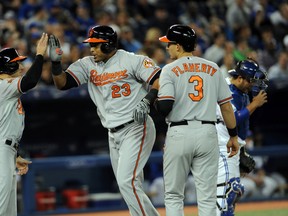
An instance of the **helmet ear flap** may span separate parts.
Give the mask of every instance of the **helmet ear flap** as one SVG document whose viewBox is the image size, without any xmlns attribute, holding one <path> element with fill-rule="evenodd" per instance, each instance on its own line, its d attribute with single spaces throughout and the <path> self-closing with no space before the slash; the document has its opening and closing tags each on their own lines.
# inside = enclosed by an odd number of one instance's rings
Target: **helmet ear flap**
<svg viewBox="0 0 288 216">
<path fill-rule="evenodd" d="M 102 43 L 100 47 L 101 51 L 105 54 L 108 54 L 113 51 L 116 47 L 109 43 Z"/>
<path fill-rule="evenodd" d="M 11 75 L 12 74 L 16 72 L 16 70 L 20 69 L 19 68 L 19 64 L 16 62 L 13 62 L 9 63 L 5 63 L 1 66 L 0 73 L 0 74 L 3 73 Z"/>
<path fill-rule="evenodd" d="M 19 63 L 15 62 L 10 62 L 12 63 L 6 63 L 6 66 L 8 70 L 9 74 L 13 74 L 15 71 L 19 69 Z"/>
</svg>

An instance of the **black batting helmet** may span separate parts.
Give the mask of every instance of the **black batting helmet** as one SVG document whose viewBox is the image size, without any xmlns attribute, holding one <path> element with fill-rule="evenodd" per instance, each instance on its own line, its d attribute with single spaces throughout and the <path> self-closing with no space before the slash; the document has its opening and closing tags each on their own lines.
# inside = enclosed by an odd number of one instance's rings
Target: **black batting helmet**
<svg viewBox="0 0 288 216">
<path fill-rule="evenodd" d="M 111 52 L 117 48 L 117 34 L 110 26 L 98 25 L 91 28 L 88 33 L 88 38 L 82 42 L 85 43 L 102 43 L 100 48 L 102 52 L 107 54 Z"/>
<path fill-rule="evenodd" d="M 5 48 L 0 51 L 0 74 L 4 73 L 10 75 L 16 72 L 16 71 L 19 67 L 18 61 L 22 61 L 26 59 L 28 57 L 24 56 L 20 56 L 15 48 Z"/>
<path fill-rule="evenodd" d="M 163 42 L 169 43 L 170 42 L 175 42 L 183 46 L 184 50 L 189 52 L 194 51 L 196 43 L 197 37 L 195 31 L 187 25 L 176 24 L 171 26 L 170 27 L 165 36 L 159 38 L 160 41 Z"/>
</svg>

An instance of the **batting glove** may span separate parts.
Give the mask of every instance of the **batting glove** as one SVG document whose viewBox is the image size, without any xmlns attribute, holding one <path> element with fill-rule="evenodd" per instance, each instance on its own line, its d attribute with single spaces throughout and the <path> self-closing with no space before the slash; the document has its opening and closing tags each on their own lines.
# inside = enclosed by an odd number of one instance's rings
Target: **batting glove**
<svg viewBox="0 0 288 216">
<path fill-rule="evenodd" d="M 49 38 L 49 56 L 52 62 L 60 62 L 62 58 L 63 51 L 62 51 L 60 43 L 58 37 L 57 39 L 54 35 L 50 35 Z"/>
<path fill-rule="evenodd" d="M 150 111 L 150 104 L 148 100 L 144 98 L 140 101 L 140 102 L 136 107 L 133 112 L 133 115 L 134 121 L 140 124 L 143 124 L 147 119 L 148 115 Z"/>
</svg>

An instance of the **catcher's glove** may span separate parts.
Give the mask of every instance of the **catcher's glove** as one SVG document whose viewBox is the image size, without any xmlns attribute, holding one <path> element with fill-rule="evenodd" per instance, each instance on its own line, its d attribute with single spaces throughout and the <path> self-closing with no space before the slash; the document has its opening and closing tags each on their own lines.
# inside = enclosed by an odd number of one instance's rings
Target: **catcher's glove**
<svg viewBox="0 0 288 216">
<path fill-rule="evenodd" d="M 254 170 L 255 168 L 255 161 L 252 156 L 250 156 L 245 150 L 243 146 L 240 150 L 240 171 L 241 173 L 245 173 L 247 174 Z"/>
</svg>

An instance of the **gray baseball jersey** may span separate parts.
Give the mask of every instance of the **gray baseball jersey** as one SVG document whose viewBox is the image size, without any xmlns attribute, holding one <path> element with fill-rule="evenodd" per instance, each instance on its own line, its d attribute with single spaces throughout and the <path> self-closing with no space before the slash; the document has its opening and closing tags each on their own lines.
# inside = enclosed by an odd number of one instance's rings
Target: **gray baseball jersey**
<svg viewBox="0 0 288 216">
<path fill-rule="evenodd" d="M 132 114 L 134 109 L 141 99 L 146 96 L 148 88 L 147 84 L 160 69 L 152 60 L 144 56 L 131 53 L 119 49 L 114 56 L 105 63 L 97 63 L 96 65 L 92 56 L 85 57 L 70 65 L 67 71 L 69 73 L 74 77 L 78 84 L 88 83 L 88 90 L 92 100 L 96 104 L 98 113 L 102 123 L 105 128 L 113 128 L 128 122 L 132 120 Z"/>
<path fill-rule="evenodd" d="M 133 118 L 132 113 L 138 103 L 146 96 L 148 88 L 148 84 L 154 76 L 160 69 L 150 58 L 140 55 L 138 55 L 121 50 L 118 50 L 106 63 L 95 63 L 93 57 L 85 57 L 70 65 L 66 72 L 71 74 L 79 85 L 84 83 L 88 83 L 88 90 L 91 98 L 97 107 L 97 111 L 103 126 L 109 129 L 109 147 L 112 167 L 121 193 L 126 202 L 132 216 L 158 216 L 157 212 L 150 200 L 143 190 L 142 186 L 143 176 L 143 169 L 150 155 L 155 141 L 156 133 L 154 123 L 150 115 L 144 125 L 137 124 L 136 122 L 130 123 L 118 130 L 111 129 L 132 121 Z"/>
<path fill-rule="evenodd" d="M 0 192 L 1 190 L 0 199 L 0 215 L 8 215 L 15 216 L 17 215 L 16 200 L 16 173 L 15 169 L 16 165 L 15 163 L 16 159 L 16 151 L 14 147 L 5 144 L 7 139 L 8 140 L 12 141 L 12 144 L 19 143 L 24 129 L 24 111 L 20 100 L 21 92 L 19 87 L 21 78 L 10 78 L 6 79 L 0 79 L 0 155 L 1 161 L 0 163 L 1 177 Z"/>
<path fill-rule="evenodd" d="M 167 117 L 167 122 L 175 122 L 183 120 L 197 120 L 216 121 L 216 108 L 215 104 L 221 104 L 231 100 L 231 94 L 227 85 L 221 73 L 219 73 L 220 69 L 216 63 L 197 57 L 183 57 L 165 66 L 162 71 L 160 82 L 160 89 L 158 94 L 159 100 L 163 99 L 165 100 L 169 99 L 174 100 L 174 105 L 172 110 Z"/>
<path fill-rule="evenodd" d="M 1 91 L 0 98 L 0 139 L 11 139 L 19 144 L 24 128 L 24 110 L 21 102 L 20 97 L 22 93 L 19 87 L 21 78 L 8 79 L 0 80 L 0 93 Z"/>
<path fill-rule="evenodd" d="M 174 100 L 173 108 L 166 118 L 169 125 L 165 141 L 164 156 L 164 160 L 165 198 L 166 216 L 184 216 L 183 203 L 185 182 L 190 171 L 192 172 L 197 190 L 198 216 L 216 215 L 216 188 L 219 152 L 216 126 L 212 123 L 216 121 L 216 105 L 230 101 L 232 98 L 229 88 L 217 64 L 199 57 L 187 56 L 178 59 L 163 68 L 160 77 L 160 88 L 158 94 L 159 100 Z M 170 124 L 172 122 L 181 122 L 178 124 Z M 184 123 L 180 123 L 184 120 L 188 121 Z"/>
</svg>

